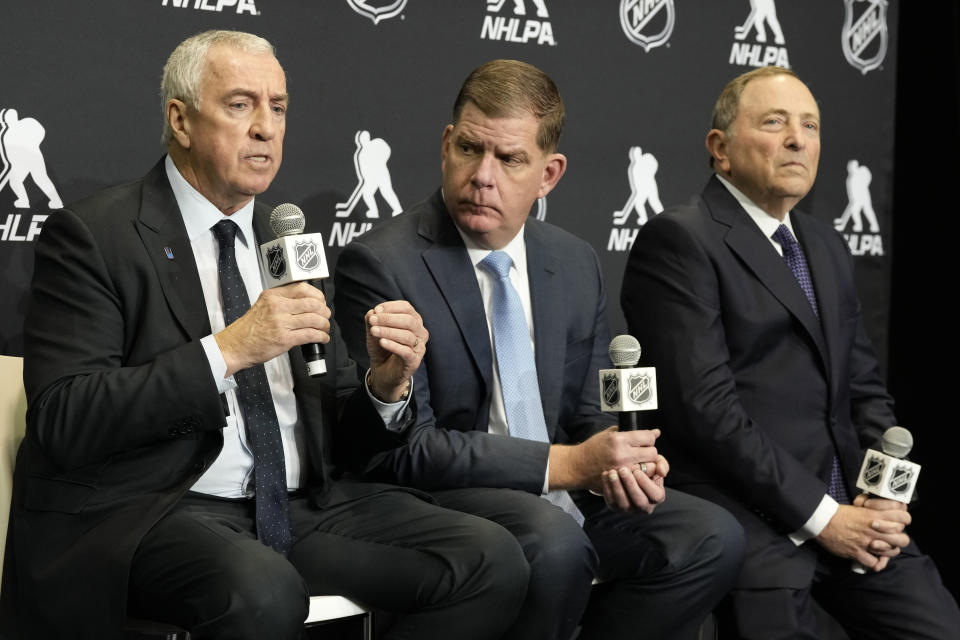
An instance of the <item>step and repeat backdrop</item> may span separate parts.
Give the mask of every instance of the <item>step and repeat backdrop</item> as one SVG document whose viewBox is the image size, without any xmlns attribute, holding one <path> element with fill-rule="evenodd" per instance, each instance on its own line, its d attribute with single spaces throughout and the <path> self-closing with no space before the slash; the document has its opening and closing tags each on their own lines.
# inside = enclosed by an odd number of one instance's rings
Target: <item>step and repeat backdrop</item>
<svg viewBox="0 0 960 640">
<path fill-rule="evenodd" d="M 0 354 L 22 355 L 22 319 L 32 270 L 33 244 L 52 210 L 101 188 L 143 176 L 162 155 L 159 83 L 166 56 L 186 36 L 212 28 L 240 29 L 262 35 L 275 44 L 291 93 L 283 167 L 263 201 L 298 203 L 307 214 L 307 231 L 323 233 L 331 262 L 346 243 L 426 197 L 440 184 L 440 136 L 463 78 L 475 67 L 492 58 L 517 58 L 539 66 L 555 79 L 566 102 L 568 117 L 560 147 L 570 164 L 559 186 L 530 213 L 587 239 L 596 249 L 606 274 L 613 332 L 625 330 L 618 301 L 627 251 L 647 219 L 699 192 L 710 175 L 704 141 L 714 100 L 728 80 L 752 68 L 773 63 L 791 68 L 807 82 L 820 104 L 823 122 L 819 179 L 800 207 L 838 228 L 851 248 L 870 335 L 885 360 L 890 280 L 897 4 L 886 0 L 444 0 L 129 0 L 122 2 L 48 0 L 21 4 L 0 19 L 0 296 Z"/>
</svg>

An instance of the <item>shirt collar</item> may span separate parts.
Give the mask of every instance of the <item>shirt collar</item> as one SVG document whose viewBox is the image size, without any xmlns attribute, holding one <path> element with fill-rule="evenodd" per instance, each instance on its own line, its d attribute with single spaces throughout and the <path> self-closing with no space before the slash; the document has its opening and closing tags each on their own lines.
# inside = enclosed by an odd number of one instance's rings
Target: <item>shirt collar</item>
<svg viewBox="0 0 960 640">
<path fill-rule="evenodd" d="M 202 234 L 208 231 L 221 220 L 230 219 L 238 225 L 239 231 L 238 236 L 245 246 L 249 246 L 254 237 L 252 224 L 254 199 L 229 216 L 224 215 L 220 210 L 188 183 L 179 171 L 171 157 L 167 155 L 165 159 L 165 167 L 168 179 L 181 213 L 189 239 L 192 243 Z"/>
<path fill-rule="evenodd" d="M 717 174 L 717 178 L 735 198 L 767 238 L 771 238 L 781 224 L 781 221 L 766 212 L 758 206 L 729 181 Z M 791 212 L 787 212 L 782 222 L 784 224 L 789 228 L 791 233 L 796 237 L 792 226 L 791 217 Z"/>
<path fill-rule="evenodd" d="M 526 249 L 524 240 L 525 224 L 509 243 L 500 249 L 509 255 L 513 262 L 513 266 L 521 273 L 526 273 Z M 490 254 L 492 250 L 481 247 L 458 227 L 454 224 L 466 247 L 470 259 L 475 268 L 479 268 L 478 264 Z"/>
</svg>

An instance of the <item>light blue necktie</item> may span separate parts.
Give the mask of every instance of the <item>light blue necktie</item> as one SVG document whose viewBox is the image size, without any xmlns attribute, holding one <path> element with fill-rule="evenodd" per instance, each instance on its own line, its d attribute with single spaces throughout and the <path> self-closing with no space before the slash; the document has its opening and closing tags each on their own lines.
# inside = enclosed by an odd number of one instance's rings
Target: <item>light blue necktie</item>
<svg viewBox="0 0 960 640">
<path fill-rule="evenodd" d="M 509 272 L 513 262 L 510 256 L 502 251 L 493 251 L 478 265 L 494 277 L 494 287 L 492 299 L 492 318 L 495 352 L 508 428 L 511 436 L 541 442 L 549 442 L 540 396 L 535 361 L 524 310 L 519 296 L 509 279 Z M 582 526 L 583 516 L 566 491 L 552 490 L 544 497 L 568 513 Z"/>
</svg>

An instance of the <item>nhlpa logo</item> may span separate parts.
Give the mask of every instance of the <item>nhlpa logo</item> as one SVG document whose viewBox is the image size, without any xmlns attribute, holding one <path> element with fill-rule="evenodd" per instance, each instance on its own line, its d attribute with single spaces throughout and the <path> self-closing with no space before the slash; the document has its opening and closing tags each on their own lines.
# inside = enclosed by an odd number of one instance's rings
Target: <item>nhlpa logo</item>
<svg viewBox="0 0 960 640">
<path fill-rule="evenodd" d="M 44 127 L 34 118 L 20 118 L 17 109 L 0 109 L 0 194 L 9 185 L 15 199 L 13 203 L 14 209 L 31 209 L 31 203 L 26 181 L 29 176 L 47 199 L 46 206 L 49 210 L 63 207 L 61 199 L 55 186 L 48 175 L 45 161 L 40 148 L 46 133 Z M 0 241 L 31 241 L 39 234 L 47 214 L 37 214 L 30 216 L 20 213 L 10 213 L 5 215 L 0 210 Z"/>
<path fill-rule="evenodd" d="M 400 14 L 407 4 L 407 0 L 347 0 L 347 4 L 357 13 L 370 18 L 375 26 L 381 21 L 386 20 Z"/>
<path fill-rule="evenodd" d="M 772 65 L 790 68 L 787 51 L 784 46 L 785 40 L 777 15 L 774 0 L 750 0 L 750 12 L 743 24 L 735 27 L 734 32 L 735 41 L 731 49 L 729 64 L 758 67 Z M 767 45 L 767 34 L 766 27 L 769 27 L 776 45 Z M 754 31 L 755 35 L 753 43 L 745 42 Z"/>
<path fill-rule="evenodd" d="M 267 258 L 270 275 L 275 279 L 279 280 L 286 274 L 286 262 L 283 251 L 283 248 L 280 244 L 267 249 Z"/>
<path fill-rule="evenodd" d="M 622 28 L 627 38 L 647 51 L 667 43 L 673 31 L 675 20 L 675 9 L 673 0 L 621 0 L 619 14 Z"/>
<path fill-rule="evenodd" d="M 846 184 L 848 203 L 842 215 L 833 221 L 835 229 L 843 234 L 849 245 L 852 255 L 884 255 L 878 220 L 872 204 L 870 189 L 872 175 L 868 167 L 853 159 L 848 162 Z M 850 233 L 845 232 L 846 227 L 852 219 L 852 229 Z M 864 218 L 865 218 L 869 229 L 864 233 Z"/>
<path fill-rule="evenodd" d="M 402 207 L 393 189 L 391 176 L 387 164 L 391 154 L 391 148 L 383 138 L 371 138 L 369 131 L 359 130 L 355 135 L 356 148 L 353 160 L 358 183 L 347 201 L 336 204 L 336 218 L 348 218 L 362 199 L 366 208 L 365 217 L 369 219 L 378 219 L 380 215 L 376 196 L 378 192 L 391 210 L 391 215 L 395 216 L 402 212 Z M 372 227 L 372 222 L 342 222 L 336 221 L 330 235 L 329 246 L 343 246 Z"/>
<path fill-rule="evenodd" d="M 885 57 L 888 43 L 888 33 L 886 17 L 887 0 L 844 0 L 845 16 L 841 39 L 844 56 L 850 65 L 860 70 L 864 74 L 880 66 Z M 865 4 L 864 10 L 858 13 L 856 8 Z"/>
<path fill-rule="evenodd" d="M 608 251 L 628 251 L 631 247 L 640 227 L 648 221 L 647 205 L 655 216 L 665 210 L 660 199 L 657 183 L 655 178 L 659 165 L 653 154 L 643 152 L 640 146 L 632 146 L 628 153 L 630 161 L 627 172 L 630 193 L 622 209 L 613 212 L 613 224 L 607 246 Z M 621 228 L 631 217 L 635 211 L 637 215 L 637 228 Z"/>
<path fill-rule="evenodd" d="M 481 30 L 481 39 L 504 41 L 519 43 L 526 43 L 532 41 L 539 45 L 546 44 L 555 46 L 556 42 L 554 38 L 551 23 L 547 20 L 549 13 L 544 0 L 511 0 L 513 17 L 499 15 L 501 10 L 508 0 L 486 0 L 487 10 Z M 531 4 L 535 7 L 536 18 L 528 17 L 527 4 Z"/>
<path fill-rule="evenodd" d="M 251 15 L 260 15 L 255 6 L 254 0 L 162 0 L 162 6 L 171 6 L 177 8 L 191 8 L 195 10 L 201 10 L 221 12 L 228 8 L 235 11 L 237 14 L 248 13 Z"/>
</svg>

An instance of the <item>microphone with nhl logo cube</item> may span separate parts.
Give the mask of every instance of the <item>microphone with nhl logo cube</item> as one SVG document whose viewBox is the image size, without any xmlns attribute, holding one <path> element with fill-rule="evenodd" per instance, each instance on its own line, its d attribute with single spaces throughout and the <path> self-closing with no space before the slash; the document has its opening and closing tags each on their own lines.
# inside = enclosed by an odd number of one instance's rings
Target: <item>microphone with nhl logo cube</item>
<svg viewBox="0 0 960 640">
<path fill-rule="evenodd" d="M 921 466 L 905 459 L 913 446 L 913 438 L 909 430 L 898 426 L 887 428 L 882 437 L 882 453 L 872 449 L 866 451 L 856 485 L 860 489 L 871 496 L 895 501 L 907 504 L 911 501 L 919 474 Z M 865 573 L 866 569 L 862 564 L 854 561 L 852 569 L 858 573 Z"/>
<path fill-rule="evenodd" d="M 655 367 L 636 367 L 640 357 L 641 349 L 637 339 L 629 335 L 619 335 L 612 339 L 608 350 L 615 369 L 600 369 L 599 375 L 601 402 L 601 410 L 618 412 L 618 422 L 620 431 L 632 431 L 638 428 L 638 411 L 653 410 L 657 409 L 656 372 Z"/>
<path fill-rule="evenodd" d="M 322 278 L 329 276 L 322 235 L 318 233 L 304 233 L 305 215 L 297 205 L 285 203 L 274 208 L 270 216 L 270 226 L 277 238 L 260 245 L 260 262 L 264 280 L 270 289 L 295 282 L 318 280 L 316 286 L 323 292 Z M 302 344 L 301 349 L 306 362 L 308 374 L 313 377 L 323 376 L 327 372 L 324 344 Z"/>
</svg>

